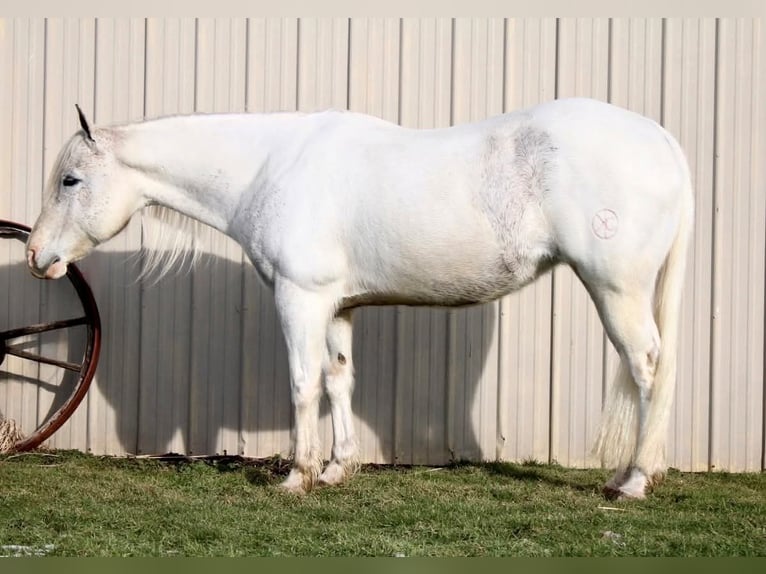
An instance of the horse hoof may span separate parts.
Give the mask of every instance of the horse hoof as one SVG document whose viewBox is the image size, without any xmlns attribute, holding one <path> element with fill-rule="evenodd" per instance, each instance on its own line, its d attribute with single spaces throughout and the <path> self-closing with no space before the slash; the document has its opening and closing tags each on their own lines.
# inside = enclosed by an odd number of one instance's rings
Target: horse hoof
<svg viewBox="0 0 766 574">
<path fill-rule="evenodd" d="M 281 491 L 296 495 L 303 495 L 311 490 L 311 483 L 303 473 L 294 469 L 290 473 L 286 479 L 279 485 Z"/>
<path fill-rule="evenodd" d="M 319 484 L 326 486 L 332 486 L 341 484 L 346 480 L 347 476 L 346 471 L 342 465 L 336 462 L 331 462 L 326 468 L 319 478 Z"/>
<path fill-rule="evenodd" d="M 288 481 L 284 481 L 278 485 L 279 490 L 286 493 L 293 495 L 301 496 L 306 494 L 307 492 L 302 485 L 296 485 L 288 483 Z"/>
<path fill-rule="evenodd" d="M 646 498 L 645 492 L 641 491 L 632 491 L 625 489 L 622 487 L 616 487 L 609 485 L 603 486 L 602 492 L 605 498 L 610 501 L 629 500 L 642 500 Z"/>
<path fill-rule="evenodd" d="M 604 486 L 603 491 L 605 497 L 610 500 L 640 500 L 646 497 L 647 490 L 651 488 L 651 482 L 643 471 L 636 467 L 632 467 L 623 473 L 618 473 Z"/>
<path fill-rule="evenodd" d="M 602 488 L 602 494 L 606 499 L 611 501 L 619 499 L 620 493 L 619 488 L 608 484 Z"/>
</svg>

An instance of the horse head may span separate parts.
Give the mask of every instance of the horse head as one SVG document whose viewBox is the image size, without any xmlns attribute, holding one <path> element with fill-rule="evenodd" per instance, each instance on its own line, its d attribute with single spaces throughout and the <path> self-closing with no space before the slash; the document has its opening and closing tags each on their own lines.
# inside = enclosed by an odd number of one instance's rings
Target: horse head
<svg viewBox="0 0 766 574">
<path fill-rule="evenodd" d="M 104 129 L 91 130 L 86 117 L 77 105 L 81 128 L 64 146 L 58 156 L 46 186 L 42 210 L 27 241 L 27 262 L 33 274 L 41 278 L 55 279 L 65 275 L 68 263 L 84 258 L 96 246 L 117 234 L 128 222 L 132 214 L 143 205 L 130 169 L 120 164 L 114 154 L 115 132 Z"/>
</svg>

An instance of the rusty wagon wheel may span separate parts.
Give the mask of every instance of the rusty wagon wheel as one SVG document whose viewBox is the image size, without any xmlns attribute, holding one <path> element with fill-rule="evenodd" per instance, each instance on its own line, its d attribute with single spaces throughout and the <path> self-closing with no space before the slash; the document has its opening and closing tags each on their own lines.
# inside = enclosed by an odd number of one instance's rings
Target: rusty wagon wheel
<svg viewBox="0 0 766 574">
<path fill-rule="evenodd" d="M 11 291 L 22 293 L 30 291 L 25 282 L 40 292 L 45 288 L 48 299 L 62 298 L 67 300 L 68 306 L 62 309 L 54 301 L 47 306 L 72 317 L 18 325 L 10 320 L 11 311 L 6 312 L 6 321 L 0 322 L 0 392 L 5 398 L 5 408 L 0 400 L 0 421 L 6 436 L 0 436 L 0 452 L 20 452 L 35 448 L 47 439 L 67 421 L 84 397 L 94 376 L 99 356 L 101 334 L 99 313 L 91 290 L 81 273 L 74 264 L 69 264 L 65 281 L 45 282 L 32 278 L 24 263 L 7 266 L 5 282 L 9 285 L 8 309 L 14 309 Z M 9 247 L 18 261 L 25 261 L 25 244 L 30 232 L 29 228 L 21 224 L 0 220 L 0 240 L 10 240 Z M 26 419 L 17 423 L 13 416 L 3 412 L 21 396 L 26 396 L 25 402 L 33 405 L 19 418 Z M 45 351 L 52 346 L 43 339 L 54 334 L 57 341 L 56 348 L 65 347 L 70 355 L 64 357 L 51 356 Z M 11 369 L 10 363 L 30 363 L 34 374 L 34 364 L 38 364 L 37 373 L 48 373 L 45 381 L 42 376 L 29 376 L 30 367 L 25 367 L 26 374 L 21 375 Z M 43 286 L 43 283 L 57 284 L 55 288 Z M 9 392 L 11 385 L 17 385 L 13 392 Z M 70 340 L 77 340 L 76 344 L 69 345 Z M 44 408 L 39 407 L 42 402 L 48 403 Z M 46 391 L 50 397 L 42 399 Z M 0 241 L 0 248 L 7 242 Z M 22 391 L 20 385 L 26 385 Z"/>
</svg>

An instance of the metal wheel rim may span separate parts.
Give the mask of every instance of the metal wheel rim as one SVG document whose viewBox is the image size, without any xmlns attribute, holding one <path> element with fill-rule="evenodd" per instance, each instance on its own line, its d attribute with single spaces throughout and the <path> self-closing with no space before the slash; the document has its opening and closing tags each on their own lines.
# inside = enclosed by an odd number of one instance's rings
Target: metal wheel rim
<svg viewBox="0 0 766 574">
<path fill-rule="evenodd" d="M 68 326 L 85 325 L 87 329 L 86 346 L 80 366 L 78 379 L 71 394 L 63 404 L 40 426 L 32 433 L 14 445 L 10 452 L 22 452 L 36 448 L 53 434 L 68 420 L 84 398 L 94 377 L 100 353 L 101 341 L 101 325 L 99 312 L 91 290 L 79 269 L 73 264 L 69 264 L 66 276 L 76 292 L 85 314 L 80 323 L 76 320 L 65 322 Z M 31 231 L 30 227 L 10 221 L 0 220 L 0 238 L 9 238 L 25 242 Z M 6 342 L 9 338 L 0 333 L 0 364 L 4 358 L 6 351 Z M 5 334 L 11 333 L 19 329 L 5 332 Z"/>
</svg>

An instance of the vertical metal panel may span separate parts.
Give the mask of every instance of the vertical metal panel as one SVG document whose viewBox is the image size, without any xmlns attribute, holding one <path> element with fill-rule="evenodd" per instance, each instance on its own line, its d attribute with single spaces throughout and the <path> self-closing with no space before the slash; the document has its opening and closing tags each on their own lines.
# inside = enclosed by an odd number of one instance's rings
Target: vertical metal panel
<svg viewBox="0 0 766 574">
<path fill-rule="evenodd" d="M 13 197 L 11 183 L 13 160 L 10 153 L 13 148 L 13 114 L 8 112 L 19 97 L 13 91 L 22 83 L 14 81 L 14 57 L 18 51 L 14 49 L 14 42 L 18 19 L 0 19 L 0 72 L 2 76 L 12 80 L 0 83 L 0 110 L 6 110 L 0 117 L 0 213 L 4 217 L 11 217 L 11 202 Z M 0 393 L 5 393 L 5 389 L 0 389 Z M 3 257 L 9 256 L 3 251 Z"/>
<path fill-rule="evenodd" d="M 495 456 L 502 459 L 547 461 L 549 456 L 550 430 L 550 390 L 552 274 L 547 274 L 520 291 L 501 300 L 498 339 L 500 357 L 498 378 L 498 443 Z M 513 111 L 552 99 L 555 91 L 556 77 L 556 20 L 552 18 L 509 20 L 507 24 L 506 49 L 505 111 Z"/>
<path fill-rule="evenodd" d="M 718 64 L 716 114 L 716 150 L 714 199 L 713 306 L 713 324 L 711 412 L 711 467 L 738 470 L 756 470 L 761 466 L 762 454 L 760 446 L 752 437 L 761 435 L 763 422 L 763 383 L 759 380 L 763 375 L 764 270 L 764 194 L 754 177 L 754 163 L 763 163 L 763 155 L 755 156 L 755 114 L 765 103 L 755 100 L 754 84 L 760 82 L 757 55 L 763 48 L 754 20 L 724 18 L 720 20 L 718 30 Z"/>
<path fill-rule="evenodd" d="M 604 379 L 604 335 L 595 307 L 583 286 L 570 269 L 561 267 L 554 270 L 552 356 L 551 459 L 568 466 L 588 466 L 594 464 L 590 452 L 600 416 Z M 607 101 L 608 91 L 608 59 L 609 21 L 605 19 L 560 19 L 559 26 L 557 97 L 585 96 Z"/>
<path fill-rule="evenodd" d="M 138 358 L 140 371 L 139 412 L 132 442 L 127 433 L 122 439 L 125 448 L 137 453 L 189 452 L 191 382 L 191 279 L 188 273 L 171 273 L 158 282 L 153 277 L 142 283 L 141 316 L 141 348 Z M 146 26 L 145 115 L 151 118 L 178 113 L 192 113 L 195 105 L 196 53 L 196 21 L 192 18 L 177 19 L 147 19 Z M 148 234 L 157 232 L 157 225 L 145 220 Z"/>
<path fill-rule="evenodd" d="M 679 346 L 677 391 L 670 431 L 669 460 L 677 467 L 695 471 L 707 470 L 709 462 L 709 428 L 711 283 L 712 279 L 713 161 L 715 106 L 716 22 L 712 19 L 668 19 L 665 23 L 664 85 L 662 106 L 663 124 L 680 142 L 689 162 L 695 194 L 695 226 L 688 260 Z"/>
<path fill-rule="evenodd" d="M 354 347 L 353 356 L 356 380 L 353 404 L 360 449 L 371 462 L 390 462 L 393 458 L 392 431 L 394 427 L 394 376 L 397 346 L 395 336 L 397 311 L 393 308 L 368 308 L 354 310 Z M 399 76 L 401 21 L 393 18 L 352 19 L 350 28 L 349 94 L 348 109 L 370 114 L 395 123 L 399 121 L 400 93 Z"/>
<path fill-rule="evenodd" d="M 251 265 L 246 263 L 244 273 L 242 399 L 241 415 L 243 443 L 242 454 L 268 456 L 274 454 L 289 455 L 291 414 L 289 374 L 287 368 L 287 354 L 276 311 L 272 292 L 262 284 Z M 298 20 L 293 18 L 250 19 L 248 38 L 248 110 L 256 112 L 293 111 L 297 108 Z"/>
<path fill-rule="evenodd" d="M 766 105 L 755 106 L 753 122 L 754 127 L 753 152 L 753 161 L 751 167 L 753 174 L 754 185 L 751 189 L 757 194 L 766 192 L 766 166 L 763 162 L 756 159 L 766 157 Z M 754 83 L 753 102 L 766 102 L 766 27 L 763 19 L 759 18 L 754 21 L 754 56 L 753 69 L 758 78 Z M 764 396 L 761 417 L 762 436 L 761 451 L 761 470 L 766 469 L 766 365 L 764 365 L 761 382 Z M 764 343 L 761 358 L 766 354 L 766 343 Z M 766 224 L 760 234 L 766 237 Z M 766 332 L 766 312 L 764 312 L 764 329 Z M 760 352 L 754 349 L 754 354 Z"/>
<path fill-rule="evenodd" d="M 14 195 L 12 185 L 14 158 L 11 154 L 13 147 L 13 114 L 6 111 L 0 117 L 0 217 L 11 218 L 11 202 Z M 0 75 L 11 80 L 0 84 L 0 110 L 11 110 L 17 97 L 12 90 L 21 84 L 14 81 L 14 66 L 13 59 L 16 52 L 14 48 L 17 20 L 3 18 L 0 22 Z M 11 275 L 16 261 L 10 243 L 3 242 L 0 246 L 0 262 L 2 269 L 0 276 L 0 324 L 5 328 L 15 328 L 11 317 L 13 279 Z M 17 415 L 13 411 L 15 404 L 13 388 L 11 378 L 14 371 L 10 364 L 3 365 L 0 377 L 0 415 L 13 421 Z"/>
<path fill-rule="evenodd" d="M 59 149 L 80 126 L 74 108 L 76 102 L 89 117 L 93 117 L 95 85 L 95 19 L 53 18 L 47 20 L 46 32 L 44 145 L 43 170 L 47 177 L 51 170 Z M 86 449 L 88 442 L 88 425 L 91 397 L 87 396 L 73 415 L 49 441 L 54 448 L 75 448 Z M 57 315 L 61 301 L 56 297 L 46 297 L 44 292 L 41 305 L 44 314 Z M 95 276 L 89 266 L 96 265 L 96 261 L 86 261 L 80 266 L 87 280 Z M 57 376 L 53 373 L 46 374 L 50 367 L 41 367 L 41 377 Z M 101 308 L 105 301 L 96 299 Z"/>
<path fill-rule="evenodd" d="M 3 21 L 0 31 L 0 72 L 6 80 L 0 90 L 0 96 L 5 114 L 1 123 L 0 150 L 3 154 L 0 158 L 0 217 L 17 221 L 27 221 L 35 217 L 40 208 L 43 184 L 40 168 L 42 161 L 43 133 L 44 54 L 45 40 L 44 21 L 37 19 L 16 19 Z M 39 403 L 49 404 L 54 398 L 48 393 L 41 393 L 38 397 L 37 385 L 27 384 L 26 380 L 48 379 L 61 374 L 25 360 L 8 356 L 2 369 L 10 375 L 1 374 L 0 409 L 2 416 L 17 423 L 21 429 L 34 429 L 45 411 Z M 38 283 L 18 274 L 23 272 L 23 249 L 4 241 L 0 255 L 8 258 L 6 266 L 0 268 L 0 287 L 5 290 L 0 296 L 1 324 L 18 327 L 38 322 L 43 314 L 40 303 L 46 294 Z"/>
<path fill-rule="evenodd" d="M 241 350 L 242 250 L 234 241 L 211 229 L 205 229 L 199 238 L 207 247 L 202 263 L 192 271 L 191 381 L 190 428 L 190 449 L 196 452 L 239 452 L 239 413 Z M 245 20 L 222 19 L 199 19 L 197 24 L 196 81 L 196 112 L 245 111 Z"/>
<path fill-rule="evenodd" d="M 94 295 L 100 303 L 103 347 L 111 349 L 121 349 L 120 353 L 106 353 L 102 359 L 98 373 L 90 391 L 89 434 L 88 449 L 97 452 L 120 452 L 123 448 L 121 437 L 134 435 L 139 378 L 140 326 L 141 289 L 137 280 L 140 267 L 135 253 L 142 247 L 140 221 L 136 217 L 119 236 L 101 246 L 95 254 L 87 260 L 87 270 L 95 277 L 108 277 L 108 281 L 98 281 L 93 285 Z M 143 119 L 144 83 L 144 41 L 145 23 L 143 19 L 120 19 L 106 18 L 95 21 L 96 57 L 94 114 L 89 119 L 97 126 Z M 68 112 L 74 116 L 74 109 Z"/>
<path fill-rule="evenodd" d="M 345 109 L 347 105 L 348 42 L 349 20 L 345 18 L 307 18 L 299 20 L 298 109 L 308 112 L 330 108 Z"/>
<path fill-rule="evenodd" d="M 454 351 L 462 367 L 458 370 L 466 387 L 462 399 L 455 400 L 456 422 L 462 418 L 465 424 L 462 435 L 457 434 L 454 449 L 459 458 L 488 459 L 495 456 L 497 435 L 498 354 L 497 339 L 499 302 L 494 302 L 483 306 L 454 311 L 457 328 Z M 505 30 L 503 19 L 471 19 L 461 18 L 456 20 L 454 37 L 453 120 L 455 124 L 476 121 L 501 113 L 503 109 Z"/>
<path fill-rule="evenodd" d="M 15 19 L 10 28 L 12 47 L 8 52 L 12 62 L 7 76 L 10 80 L 12 114 L 8 134 L 12 137 L 6 157 L 10 158 L 8 190 L 11 194 L 8 206 L 10 219 L 24 221 L 35 217 L 40 208 L 44 181 L 39 175 L 39 167 L 42 161 L 43 132 L 42 127 L 44 71 L 44 25 L 43 21 Z M 27 378 L 54 381 L 60 380 L 61 372 L 21 359 L 7 356 L 5 369 L 21 376 L 8 378 L 6 403 L 2 408 L 3 415 L 14 421 L 23 429 L 33 429 L 55 398 L 51 395 L 42 393 L 38 396 L 34 385 L 26 385 Z M 7 245 L 9 256 L 14 257 L 7 271 L 8 285 L 7 317 L 9 326 L 21 326 L 42 320 L 43 310 L 40 304 L 48 294 L 39 284 L 17 274 L 23 271 L 21 256 L 17 246 Z M 55 338 L 44 346 L 36 345 L 36 350 L 54 351 L 60 346 Z"/>
<path fill-rule="evenodd" d="M 297 105 L 297 74 L 298 20 L 294 18 L 256 18 L 248 21 L 248 82 L 247 89 L 248 99 L 246 103 L 249 111 L 262 112 L 294 111 Z"/>
<path fill-rule="evenodd" d="M 35 217 L 40 209 L 44 179 L 41 174 L 43 134 L 43 104 L 45 73 L 45 22 L 39 19 L 14 19 L 5 21 L 2 32 L 4 77 L 7 79 L 3 88 L 4 103 L 10 113 L 5 117 L 3 139 L 4 145 L 3 166 L 3 195 L 7 194 L 7 203 L 4 202 L 4 216 L 27 221 Z"/>
<path fill-rule="evenodd" d="M 396 328 L 395 387 L 395 403 L 394 454 L 396 462 L 409 463 L 424 463 L 449 459 L 445 422 L 447 390 L 447 331 L 448 311 L 399 307 L 395 311 Z M 421 20 L 409 19 L 402 20 L 400 106 L 399 122 L 406 127 L 419 128 L 436 128 L 450 126 L 450 87 L 452 79 L 451 43 L 452 39 L 451 20 L 442 18 Z"/>
<path fill-rule="evenodd" d="M 662 109 L 663 23 L 659 18 L 648 19 L 642 18 L 616 18 L 611 21 L 610 35 L 609 90 L 610 102 L 639 113 L 660 122 Z"/>
</svg>

